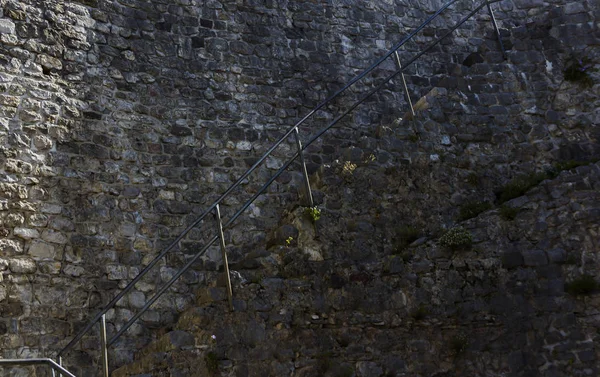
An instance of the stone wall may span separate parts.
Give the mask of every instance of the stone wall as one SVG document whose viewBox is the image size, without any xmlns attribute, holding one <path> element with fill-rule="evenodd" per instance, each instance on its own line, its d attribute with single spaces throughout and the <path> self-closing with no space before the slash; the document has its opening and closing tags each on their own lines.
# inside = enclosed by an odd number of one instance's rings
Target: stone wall
<svg viewBox="0 0 600 377">
<path fill-rule="evenodd" d="M 3 282 L 0 290 L 4 357 L 52 355 L 54 350 L 136 273 L 240 175 L 287 128 L 422 21 L 439 3 L 389 1 L 357 3 L 325 2 L 217 1 L 195 2 L 95 1 L 69 2 L 0 0 L 0 91 L 3 150 L 2 249 Z M 311 173 L 337 160 L 363 164 L 371 156 L 406 186 L 393 194 L 403 198 L 397 212 L 412 217 L 431 235 L 437 228 L 451 226 L 459 205 L 474 196 L 493 201 L 495 189 L 517 174 L 542 169 L 557 161 L 598 158 L 598 85 L 582 90 L 580 84 L 563 81 L 563 73 L 572 56 L 598 62 L 598 15 L 592 2 L 552 2 L 504 1 L 496 7 L 509 57 L 504 62 L 488 18 L 484 12 L 408 71 L 408 85 L 415 100 L 436 87 L 418 106 L 426 112 L 415 121 L 391 122 L 407 110 L 397 81 L 344 122 L 343 127 L 310 149 L 309 162 Z M 269 233 L 280 224 L 282 210 L 298 204 L 299 173 L 283 175 L 226 237 L 233 262 L 273 241 Z M 206 284 L 219 264 L 218 250 L 209 250 L 208 256 L 142 319 L 112 358 L 124 362 L 154 335 L 147 329 L 171 325 L 195 300 L 195 289 Z M 212 219 L 188 237 L 136 291 L 109 313 L 110 331 L 124 322 L 160 282 L 166 281 L 201 244 L 208 230 L 215 228 Z M 222 207 L 226 217 L 256 190 L 293 150 L 288 142 Z M 340 99 L 302 130 L 306 134 L 317 129 L 394 67 L 390 60 L 356 91 Z M 449 16 L 426 29 L 400 53 L 404 60 L 446 30 L 471 4 L 462 1 Z M 90 366 L 96 345 L 93 336 L 67 358 L 73 363 Z M 438 172 L 437 182 L 421 175 L 421 167 L 433 164 Z M 473 189 L 467 181 L 474 173 L 481 185 Z M 366 136 L 379 125 L 378 137 Z"/>
<path fill-rule="evenodd" d="M 30 1 L 4 1 L 0 2 L 2 113 L 2 261 L 4 281 L 2 286 L 3 340 L 4 357 L 52 354 L 52 350 L 137 273 L 139 269 L 230 184 L 280 133 L 364 66 L 425 15 L 420 10 L 401 2 L 361 5 L 305 2 L 281 3 L 204 2 Z M 254 219 L 246 219 L 245 232 L 230 240 L 238 254 L 247 241 L 261 242 L 277 217 L 277 204 L 298 199 L 288 177 L 275 185 L 270 200 L 251 208 Z M 173 253 L 158 273 L 154 274 L 112 314 L 109 322 L 121 324 L 142 301 L 156 283 L 167 279 L 196 246 L 202 235 L 199 231 L 180 248 L 185 252 Z M 154 326 L 172 322 L 175 314 L 188 304 L 193 292 L 182 283 L 177 293 L 158 303 L 156 311 L 145 316 L 144 323 Z M 396 114 L 401 95 L 395 91 L 386 91 L 385 111 L 363 113 L 357 120 Z M 251 182 L 228 204 L 234 205 L 260 184 Z M 310 127 L 316 129 L 333 116 L 324 111 Z M 274 159 L 258 175 L 262 179 L 282 161 Z M 191 274 L 186 282 L 193 285 L 203 283 L 202 272 Z M 285 144 L 280 154 L 289 154 L 290 146 Z M 206 268 L 215 268 L 209 259 Z"/>
<path fill-rule="evenodd" d="M 350 177 L 341 169 L 331 168 L 324 180 L 326 196 L 316 238 L 313 225 L 300 208 L 284 215 L 279 233 L 295 234 L 290 246 L 282 240 L 267 250 L 257 250 L 235 264 L 234 312 L 228 312 L 225 288 L 217 273 L 197 295 L 196 305 L 182 314 L 173 330 L 137 353 L 135 362 L 115 371 L 114 377 L 179 375 L 186 376 L 417 376 L 588 376 L 598 374 L 598 293 L 587 295 L 569 290 L 569 284 L 586 274 L 598 276 L 597 236 L 598 232 L 600 167 L 598 163 L 565 171 L 505 205 L 519 210 L 513 218 L 507 218 L 499 206 L 460 223 L 472 236 L 472 245 L 451 249 L 441 245 L 439 236 L 416 226 L 418 240 L 409 245 L 397 238 L 413 218 L 397 215 L 404 200 L 389 188 L 401 190 L 406 186 L 373 161 L 356 168 Z M 436 179 L 441 172 L 428 165 L 419 167 Z M 344 180 L 345 190 L 334 190 Z M 374 176 L 381 185 L 369 185 Z"/>
</svg>

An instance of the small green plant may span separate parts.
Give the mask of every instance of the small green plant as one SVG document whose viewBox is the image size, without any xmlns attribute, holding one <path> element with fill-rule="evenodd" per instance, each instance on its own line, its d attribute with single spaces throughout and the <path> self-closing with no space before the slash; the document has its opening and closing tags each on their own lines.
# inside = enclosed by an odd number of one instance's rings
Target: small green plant
<svg viewBox="0 0 600 377">
<path fill-rule="evenodd" d="M 492 208 L 492 204 L 488 202 L 469 202 L 460 207 L 460 212 L 458 218 L 459 221 L 463 221 L 477 216 L 481 213 L 486 211 Z"/>
<path fill-rule="evenodd" d="M 419 230 L 412 226 L 403 226 L 398 229 L 396 234 L 395 241 L 395 253 L 399 253 L 403 250 L 409 245 L 420 237 L 421 233 Z"/>
<path fill-rule="evenodd" d="M 457 249 L 471 246 L 472 242 L 472 236 L 469 231 L 461 227 L 455 227 L 446 232 L 445 234 L 440 237 L 439 242 L 440 245 L 455 250 Z"/>
<path fill-rule="evenodd" d="M 415 321 L 419 321 L 425 319 L 428 314 L 428 311 L 426 307 L 422 304 L 421 304 L 411 312 L 411 316 Z"/>
<path fill-rule="evenodd" d="M 500 217 L 503 219 L 507 221 L 511 221 L 515 219 L 517 215 L 520 210 L 520 208 L 516 208 L 505 206 L 507 205 L 502 205 L 500 208 Z"/>
<path fill-rule="evenodd" d="M 472 172 L 471 174 L 470 172 L 466 179 L 467 183 L 472 186 L 475 187 L 479 186 L 480 180 L 479 181 L 479 177 L 476 173 Z"/>
<path fill-rule="evenodd" d="M 537 186 L 540 183 L 546 179 L 552 178 L 552 174 L 548 172 L 540 172 L 538 173 L 533 173 L 528 175 L 522 176 L 517 177 L 508 183 L 502 188 L 499 197 L 500 204 L 515 198 L 519 197 L 523 195 L 533 187 Z"/>
<path fill-rule="evenodd" d="M 207 369 L 209 373 L 214 374 L 218 372 L 219 368 L 219 363 L 217 355 L 213 352 L 211 351 L 206 354 L 204 359 Z"/>
<path fill-rule="evenodd" d="M 462 334 L 460 334 L 455 336 L 450 340 L 449 345 L 450 351 L 452 355 L 459 355 L 466 351 L 466 350 L 468 346 L 468 341 L 466 336 Z"/>
<path fill-rule="evenodd" d="M 315 223 L 321 218 L 321 210 L 316 206 L 312 207 L 309 207 L 305 208 L 305 212 L 306 216 L 310 218 L 314 224 Z"/>
<path fill-rule="evenodd" d="M 572 254 L 569 254 L 566 259 L 564 263 L 564 264 L 571 265 L 576 265 L 578 262 L 578 260 L 576 256 Z"/>
<path fill-rule="evenodd" d="M 343 366 L 340 366 L 338 370 L 335 373 L 335 377 L 350 377 L 354 376 L 354 370 L 351 366 L 347 365 Z"/>
<path fill-rule="evenodd" d="M 329 371 L 332 367 L 331 353 L 328 352 L 323 354 L 317 355 L 317 369 L 320 375 L 322 375 Z"/>
<path fill-rule="evenodd" d="M 578 83 L 584 87 L 590 87 L 594 85 L 594 82 L 592 78 L 589 73 L 595 70 L 592 63 L 590 62 L 588 58 L 584 58 L 580 59 L 572 58 L 566 68 L 564 73 L 564 77 L 566 81 L 574 82 Z"/>
<path fill-rule="evenodd" d="M 288 237 L 285 241 L 286 247 L 289 247 L 294 239 L 292 238 L 294 237 L 289 236 L 291 237 Z"/>
<path fill-rule="evenodd" d="M 561 171 L 568 170 L 581 166 L 589 165 L 589 164 L 599 161 L 596 159 L 585 161 L 578 161 L 572 160 L 559 162 L 555 163 L 553 167 L 544 172 L 533 173 L 517 177 L 504 186 L 500 191 L 498 196 L 500 204 L 521 196 L 527 192 L 531 188 L 536 186 L 543 181 L 547 179 L 552 179 L 557 177 Z"/>
<path fill-rule="evenodd" d="M 565 288 L 567 292 L 573 295 L 588 295 L 596 291 L 600 286 L 591 275 L 582 275 L 571 282 L 567 284 Z"/>
<path fill-rule="evenodd" d="M 348 177 L 352 176 L 354 171 L 357 167 L 357 165 L 349 161 L 346 161 L 343 166 L 342 169 L 342 175 L 346 177 Z"/>
<path fill-rule="evenodd" d="M 412 260 L 414 256 L 414 255 L 412 252 L 408 251 L 404 251 L 400 253 L 400 257 L 402 260 L 404 264 L 410 263 Z"/>
<path fill-rule="evenodd" d="M 554 169 L 559 172 L 561 171 L 570 170 L 580 166 L 588 165 L 589 163 L 590 162 L 571 160 L 567 161 L 564 161 L 558 162 L 553 165 Z"/>
<path fill-rule="evenodd" d="M 364 164 L 368 164 L 373 162 L 377 159 L 376 158 L 374 154 L 369 154 L 363 161 Z"/>
</svg>

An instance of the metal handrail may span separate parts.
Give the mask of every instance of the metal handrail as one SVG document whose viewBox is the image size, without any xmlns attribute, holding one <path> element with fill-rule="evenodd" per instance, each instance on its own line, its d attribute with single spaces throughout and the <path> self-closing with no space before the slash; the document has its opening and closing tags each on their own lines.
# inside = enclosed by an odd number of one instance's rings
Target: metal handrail
<svg viewBox="0 0 600 377">
<path fill-rule="evenodd" d="M 448 8 L 459 0 L 450 0 L 412 32 L 397 44 L 368 68 L 351 80 L 339 90 L 320 103 L 285 133 L 234 183 L 173 241 L 159 254 L 119 293 L 81 330 L 77 334 L 56 356 L 60 358 L 69 350 L 121 299 L 132 290 L 135 285 L 170 251 L 195 227 L 211 213 L 255 170 L 293 133 L 297 133 L 300 126 L 317 112 L 367 75 L 409 41 L 421 30 Z M 474 15 L 486 6 L 491 10 L 490 5 L 502 0 L 489 0 L 483 2 L 441 37 L 397 69 L 382 82 L 362 97 L 325 127 L 319 131 L 302 146 L 299 143 L 299 149 L 261 188 L 258 192 L 251 197 L 227 222 L 222 225 L 223 229 L 227 229 L 298 157 L 302 157 L 303 151 L 346 116 L 395 77 L 403 72 L 424 54 L 430 50 Z M 215 234 L 200 251 L 163 286 L 157 292 L 111 339 L 105 342 L 105 346 L 110 346 L 168 289 L 173 285 L 175 281 L 193 265 L 220 236 Z M 496 31 L 497 27 L 493 18 Z"/>
<path fill-rule="evenodd" d="M 54 375 L 54 371 L 58 371 L 60 373 L 65 376 L 72 377 L 76 377 L 76 376 L 50 358 L 32 358 L 30 359 L 0 359 L 0 366 L 8 366 L 31 365 L 48 364 L 48 366 L 52 368 Z"/>
</svg>

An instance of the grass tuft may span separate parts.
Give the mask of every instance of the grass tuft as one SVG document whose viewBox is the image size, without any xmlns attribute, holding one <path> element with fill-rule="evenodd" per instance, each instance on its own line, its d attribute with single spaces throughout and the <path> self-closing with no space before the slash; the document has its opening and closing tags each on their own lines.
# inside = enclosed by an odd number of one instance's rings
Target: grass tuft
<svg viewBox="0 0 600 377">
<path fill-rule="evenodd" d="M 488 202 L 471 202 L 465 204 L 461 206 L 460 211 L 458 218 L 459 221 L 462 221 L 473 218 L 477 216 L 481 213 L 486 211 L 492 208 L 492 204 Z"/>
<path fill-rule="evenodd" d="M 573 295 L 588 295 L 595 292 L 600 286 L 591 275 L 582 275 L 571 282 L 567 284 L 565 288 L 567 292 Z"/>
<path fill-rule="evenodd" d="M 552 178 L 552 174 L 545 172 L 541 172 L 537 173 L 533 173 L 528 175 L 522 176 L 517 177 L 505 185 L 501 190 L 499 197 L 499 202 L 504 203 L 515 198 L 519 197 L 523 195 L 532 188 L 536 186 L 540 183 L 546 179 Z"/>
<path fill-rule="evenodd" d="M 411 316 L 415 321 L 419 321 L 425 319 L 428 314 L 429 314 L 427 308 L 422 304 L 421 304 L 411 312 Z"/>
<path fill-rule="evenodd" d="M 412 226 L 401 226 L 397 231 L 395 239 L 395 253 L 399 253 L 403 250 L 413 242 L 417 240 L 421 235 L 421 231 Z"/>
<path fill-rule="evenodd" d="M 461 227 L 457 227 L 451 229 L 441 236 L 439 240 L 439 244 L 444 247 L 447 247 L 453 250 L 470 247 L 472 244 L 472 236 L 469 231 Z"/>
<path fill-rule="evenodd" d="M 456 356 L 465 352 L 468 346 L 468 342 L 467 337 L 461 334 L 462 335 L 457 335 L 452 338 L 449 343 L 449 346 L 451 354 Z"/>
<path fill-rule="evenodd" d="M 214 374 L 218 372 L 219 368 L 219 363 L 217 355 L 214 352 L 210 351 L 205 356 L 204 360 L 208 371 L 212 374 Z"/>
<path fill-rule="evenodd" d="M 505 220 L 507 221 L 511 221 L 515 219 L 517 215 L 520 210 L 520 208 L 515 208 L 509 207 L 503 204 L 500 208 L 500 217 Z"/>
</svg>

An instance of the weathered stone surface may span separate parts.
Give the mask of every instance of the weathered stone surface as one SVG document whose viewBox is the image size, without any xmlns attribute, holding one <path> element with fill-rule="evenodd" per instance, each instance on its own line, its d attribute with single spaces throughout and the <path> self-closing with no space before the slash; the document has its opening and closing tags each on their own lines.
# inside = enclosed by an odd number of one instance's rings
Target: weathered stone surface
<svg viewBox="0 0 600 377">
<path fill-rule="evenodd" d="M 25 239 L 32 239 L 39 238 L 40 234 L 37 230 L 33 229 L 25 228 L 15 228 L 14 230 L 14 234 L 19 237 Z"/>
<path fill-rule="evenodd" d="M 529 251 L 523 252 L 523 256 L 524 262 L 526 266 L 540 266 L 548 264 L 548 260 L 545 252 L 541 250 L 531 250 L 533 251 Z"/>
<path fill-rule="evenodd" d="M 20 259 L 9 259 L 9 267 L 12 273 L 16 273 L 25 274 L 34 273 L 37 269 L 36 263 L 33 259 L 23 258 L 25 259 L 18 258 Z"/>
<path fill-rule="evenodd" d="M 0 19 L 0 34 L 11 34 L 15 33 L 15 24 L 11 20 L 5 19 Z"/>
<path fill-rule="evenodd" d="M 36 240 L 31 243 L 28 252 L 29 255 L 36 259 L 51 259 L 55 258 L 56 254 L 56 250 L 54 246 L 48 243 L 38 240 Z"/>
<path fill-rule="evenodd" d="M 171 359 L 172 375 L 209 375 L 203 360 L 210 348 L 224 372 L 244 375 L 483 374 L 470 360 L 481 360 L 485 373 L 544 374 L 577 376 L 599 374 L 581 339 L 594 339 L 595 321 L 579 329 L 574 312 L 591 319 L 597 304 L 593 297 L 584 305 L 564 294 L 564 281 L 571 281 L 580 273 L 596 274 L 597 204 L 596 168 L 571 170 L 505 204 L 520 209 L 514 221 L 486 214 L 462 224 L 475 236 L 473 248 L 452 252 L 434 246 L 434 235 L 456 223 L 461 207 L 470 200 L 497 203 L 496 193 L 515 176 L 553 170 L 554 164 L 598 158 L 598 90 L 562 79 L 569 60 L 586 59 L 592 79 L 597 80 L 597 7 L 593 1 L 536 1 L 494 3 L 508 59 L 504 60 L 485 12 L 405 71 L 409 92 L 422 113 L 394 122 L 407 108 L 397 79 L 305 151 L 315 200 L 323 215 L 313 234 L 306 230 L 271 236 L 278 229 L 291 226 L 295 206 L 304 205 L 301 173 L 294 163 L 225 235 L 235 285 L 235 320 L 210 330 L 218 335 L 216 344 L 200 333 L 199 348 Z M 51 355 L 73 331 L 63 324 L 80 323 L 95 312 L 234 181 L 290 126 L 418 25 L 440 2 L 272 2 L 189 2 L 87 0 L 76 2 L 24 0 L 2 2 L 0 9 L 0 209 L 0 252 L 6 261 L 35 253 L 37 263 L 16 273 L 0 264 L 8 299 L 1 303 L 0 335 L 5 355 Z M 217 247 L 194 264 L 194 273 L 180 281 L 124 339 L 129 348 L 110 355 L 115 367 L 132 359 L 134 350 L 154 336 L 150 327 L 173 326 L 179 313 L 191 305 L 199 282 L 218 282 L 204 304 L 211 309 L 226 303 L 222 277 L 212 275 L 221 262 Z M 172 276 L 203 244 L 215 227 L 211 215 L 160 262 L 161 272 L 144 279 L 108 323 L 118 329 L 159 281 Z M 296 149 L 290 138 L 232 194 L 221 207 L 226 220 Z M 352 90 L 319 112 L 300 131 L 303 142 L 395 68 L 388 60 Z M 439 35 L 472 3 L 460 2 L 400 50 L 404 62 Z M 75 375 L 96 374 L 97 342 L 90 340 L 70 360 L 84 366 Z M 477 327 L 464 362 L 445 353 L 451 339 Z M 523 333 L 554 347 L 550 349 L 519 342 Z M 488 300 L 500 291 L 508 295 L 496 300 L 490 317 Z M 409 239 L 399 229 L 410 225 L 419 231 Z M 504 326 L 508 340 L 493 332 L 493 326 Z M 58 307 L 44 297 L 58 301 L 68 297 L 68 306 Z M 244 315 L 257 321 L 244 333 Z M 254 347 L 232 341 L 241 333 Z M 164 352 L 154 360 L 167 368 Z M 214 311 L 209 318 L 222 318 L 225 311 Z M 573 319 L 562 321 L 557 313 L 568 313 Z M 435 315 L 418 312 L 421 303 Z M 574 334 L 567 344 L 561 334 Z M 406 247 L 415 236 L 422 240 Z"/>
</svg>

